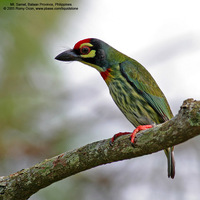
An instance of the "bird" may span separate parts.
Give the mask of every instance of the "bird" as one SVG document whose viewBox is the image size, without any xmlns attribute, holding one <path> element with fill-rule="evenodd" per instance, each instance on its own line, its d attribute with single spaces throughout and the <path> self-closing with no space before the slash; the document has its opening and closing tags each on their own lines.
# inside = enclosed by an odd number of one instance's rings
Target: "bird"
<svg viewBox="0 0 200 200">
<path fill-rule="evenodd" d="M 55 59 L 61 61 L 77 61 L 95 68 L 100 74 L 108 86 L 110 94 L 117 106 L 125 116 L 136 129 L 131 134 L 131 142 L 134 146 L 136 135 L 139 131 L 154 127 L 156 125 L 167 121 L 173 117 L 172 112 L 166 98 L 156 82 L 149 72 L 137 61 L 115 49 L 105 42 L 96 38 L 89 38 L 78 41 L 74 46 L 73 49 L 69 49 L 56 56 Z M 175 176 L 175 170 L 174 147 L 170 147 L 164 150 L 168 162 L 168 177 L 173 179 Z M 121 132 L 114 135 L 111 140 L 111 145 L 115 140 L 116 138 L 122 135 L 129 134 L 131 132 Z"/>
</svg>

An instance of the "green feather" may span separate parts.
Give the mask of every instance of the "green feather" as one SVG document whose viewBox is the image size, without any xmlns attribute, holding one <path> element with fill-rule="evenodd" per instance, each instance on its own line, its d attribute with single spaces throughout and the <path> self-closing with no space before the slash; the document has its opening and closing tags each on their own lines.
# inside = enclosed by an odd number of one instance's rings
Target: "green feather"
<svg viewBox="0 0 200 200">
<path fill-rule="evenodd" d="M 66 51 L 58 55 L 55 59 L 66 61 L 74 61 L 76 60 L 93 67 L 97 69 L 101 74 L 109 88 L 111 96 L 121 111 L 134 126 L 153 124 L 158 124 L 168 120 L 173 117 L 173 115 L 168 104 L 167 100 L 155 81 L 147 70 L 139 63 L 135 60 L 123 54 L 110 46 L 106 43 L 100 40 L 94 38 L 90 38 L 78 42 L 74 47 L 74 49 Z M 173 147 L 171 147 L 164 150 L 168 160 L 168 176 L 174 179 L 175 173 L 175 165 L 173 153 Z M 81 54 L 81 48 L 87 46 L 88 54 Z"/>
<path fill-rule="evenodd" d="M 136 61 L 135 60 L 131 60 L 129 61 L 125 61 L 120 64 L 120 69 L 122 74 L 126 79 L 131 86 L 137 91 L 137 93 L 141 95 L 157 113 L 162 117 L 163 121 L 166 121 L 173 117 L 173 116 L 167 101 L 164 95 L 148 71 L 140 64 Z"/>
</svg>

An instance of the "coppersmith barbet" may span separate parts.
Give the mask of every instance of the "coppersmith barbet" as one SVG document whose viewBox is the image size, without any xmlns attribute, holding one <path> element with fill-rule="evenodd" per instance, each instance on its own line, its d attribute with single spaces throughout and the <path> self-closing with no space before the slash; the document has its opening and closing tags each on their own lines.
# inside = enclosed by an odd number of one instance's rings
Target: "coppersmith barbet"
<svg viewBox="0 0 200 200">
<path fill-rule="evenodd" d="M 140 63 L 118 51 L 101 40 L 93 38 L 89 38 L 80 41 L 75 44 L 74 48 L 66 51 L 58 55 L 55 59 L 63 61 L 79 61 L 92 67 L 98 70 L 108 86 L 110 93 L 115 103 L 126 117 L 136 128 L 131 135 L 131 142 L 134 143 L 135 136 L 138 131 L 153 127 L 153 125 L 162 123 L 172 118 L 173 116 L 167 100 L 157 84 L 150 74 Z M 175 174 L 175 164 L 173 151 L 175 149 L 172 147 L 164 150 L 168 160 L 168 177 L 174 178 Z M 127 133 L 128 132 L 116 134 L 112 139 L 112 142 L 119 136 Z"/>
</svg>

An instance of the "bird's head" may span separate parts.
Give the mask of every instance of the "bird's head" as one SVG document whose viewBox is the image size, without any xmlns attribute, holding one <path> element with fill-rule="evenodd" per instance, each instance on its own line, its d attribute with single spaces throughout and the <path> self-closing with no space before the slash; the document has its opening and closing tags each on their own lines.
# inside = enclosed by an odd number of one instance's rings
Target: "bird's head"
<svg viewBox="0 0 200 200">
<path fill-rule="evenodd" d="M 75 44 L 74 48 L 63 52 L 54 58 L 61 61 L 79 61 L 83 63 L 91 66 L 95 68 L 101 73 L 101 72 L 105 72 L 109 67 L 115 64 L 118 60 L 120 56 L 119 57 L 119 52 L 110 46 L 106 43 L 98 39 L 90 38 L 79 41 Z"/>
</svg>

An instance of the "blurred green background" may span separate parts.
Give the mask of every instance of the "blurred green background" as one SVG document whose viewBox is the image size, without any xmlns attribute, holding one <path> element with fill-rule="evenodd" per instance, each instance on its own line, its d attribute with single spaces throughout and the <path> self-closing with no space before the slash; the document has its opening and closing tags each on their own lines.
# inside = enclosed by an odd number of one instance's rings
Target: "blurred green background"
<svg viewBox="0 0 200 200">
<path fill-rule="evenodd" d="M 77 41 L 89 37 L 98 37 L 113 45 L 121 51 L 131 55 L 136 55 L 137 59 L 145 65 L 149 66 L 153 75 L 160 84 L 170 103 L 175 114 L 176 114 L 183 100 L 190 97 L 200 98 L 199 92 L 195 92 L 199 85 L 199 61 L 200 44 L 199 29 L 193 29 L 193 25 L 184 32 L 183 29 L 178 30 L 175 21 L 180 25 L 188 16 L 184 10 L 174 18 L 167 18 L 168 9 L 161 5 L 157 5 L 158 1 L 154 1 L 150 6 L 146 5 L 147 1 L 142 1 L 140 6 L 136 1 L 111 1 L 95 1 L 90 0 L 78 1 L 67 1 L 79 10 L 69 11 L 4 11 L 2 7 L 9 5 L 9 1 L 0 1 L 0 23 L 0 176 L 6 175 L 31 166 L 45 159 L 94 141 L 110 137 L 115 133 L 133 129 L 111 100 L 106 87 L 98 73 L 94 70 L 77 63 L 63 63 L 53 60 L 55 56 L 67 48 L 72 48 Z M 200 196 L 200 178 L 199 137 L 178 146 L 175 151 L 177 171 L 176 177 L 174 181 L 167 179 L 166 160 L 162 151 L 152 155 L 99 167 L 76 175 L 55 183 L 32 196 L 31 200 L 58 200 L 69 199 L 98 200 L 109 199 L 122 200 L 140 199 L 197 200 Z M 195 6 L 190 4 L 190 7 L 184 7 L 189 13 L 195 13 Z M 199 16 L 193 16 L 187 24 L 195 23 Z M 148 19 L 149 14 L 156 15 L 157 21 Z M 132 12 L 126 12 L 127 7 L 132 7 Z M 130 27 L 124 26 L 125 21 L 129 23 Z M 135 42 L 134 48 L 130 45 L 131 41 Z M 173 0 L 166 4 L 171 7 Z M 150 29 L 154 25 L 159 30 Z M 186 80 L 189 71 L 191 78 Z M 138 16 L 138 12 L 145 17 Z M 142 32 L 146 28 L 149 32 Z M 169 31 L 166 35 L 161 33 Z M 176 8 L 172 13 L 176 14 Z M 132 37 L 128 35 L 131 31 Z M 154 50 L 157 54 L 153 55 Z M 161 17 L 161 21 L 157 20 Z"/>
</svg>

